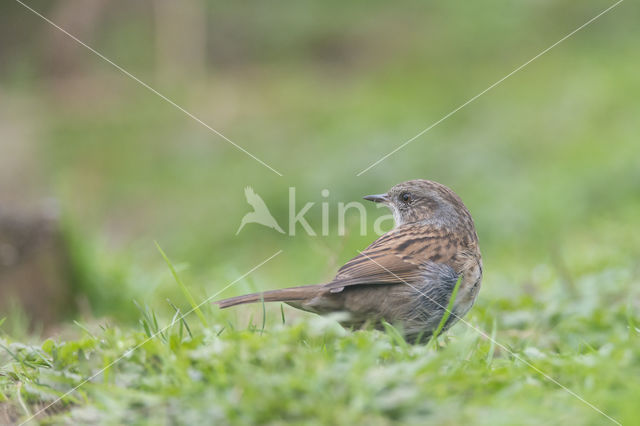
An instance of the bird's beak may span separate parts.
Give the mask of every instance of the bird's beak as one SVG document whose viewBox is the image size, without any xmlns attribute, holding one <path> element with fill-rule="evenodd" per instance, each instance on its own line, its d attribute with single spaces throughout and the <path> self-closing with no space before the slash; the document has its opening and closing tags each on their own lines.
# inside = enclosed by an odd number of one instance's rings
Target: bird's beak
<svg viewBox="0 0 640 426">
<path fill-rule="evenodd" d="M 377 194 L 373 195 L 368 195 L 363 197 L 363 199 L 370 201 L 377 202 L 375 203 L 386 202 L 387 200 L 387 194 Z"/>
</svg>

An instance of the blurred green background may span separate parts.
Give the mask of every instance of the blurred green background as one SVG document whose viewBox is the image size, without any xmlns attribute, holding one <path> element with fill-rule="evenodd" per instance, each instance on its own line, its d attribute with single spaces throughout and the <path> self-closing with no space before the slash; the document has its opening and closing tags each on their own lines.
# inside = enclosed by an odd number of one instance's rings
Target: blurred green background
<svg viewBox="0 0 640 426">
<path fill-rule="evenodd" d="M 10 0 L 0 4 L 0 423 L 24 422 L 65 393 L 72 392 L 35 420 L 45 423 L 234 424 L 424 424 L 603 424 L 608 421 L 593 406 L 624 424 L 637 424 L 640 365 L 640 146 L 638 131 L 640 112 L 640 5 L 626 0 L 366 173 L 358 173 L 615 3 L 607 0 L 337 2 L 253 2 L 80 0 L 31 0 L 27 4 L 283 174 L 277 175 L 18 3 Z M 432 179 L 450 186 L 462 197 L 476 221 L 485 269 L 482 291 L 465 320 L 485 334 L 459 324 L 433 345 L 408 347 L 394 332 L 345 332 L 334 322 L 286 308 L 251 306 L 220 312 L 210 308 L 177 324 L 168 299 L 186 313 L 191 306 L 153 242 L 160 244 L 197 302 L 209 298 L 278 251 L 282 253 L 216 297 L 228 297 L 248 291 L 322 282 L 332 277 L 339 266 L 375 239 L 373 220 L 388 213 L 369 203 L 366 235 L 360 235 L 358 211 L 349 209 L 346 235 L 338 235 L 337 206 L 413 178 Z M 323 202 L 330 203 L 329 235 L 308 236 L 299 225 L 294 237 L 251 223 L 235 235 L 243 215 L 251 211 L 243 190 L 249 185 L 262 197 L 281 226 L 287 229 L 290 187 L 296 188 L 297 211 L 308 202 L 316 203 L 304 217 L 320 235 Z M 542 371 L 575 394 L 540 375 Z"/>
<path fill-rule="evenodd" d="M 612 4 L 604 1 L 367 2 L 170 2 L 86 1 L 32 1 L 28 4 L 282 173 L 276 175 L 17 3 L 7 0 L 0 7 L 0 203 L 6 207 L 31 209 L 44 199 L 57 199 L 70 256 L 73 288 L 67 317 L 137 319 L 133 298 L 159 308 L 167 297 L 187 306 L 153 242 L 159 242 L 197 297 L 210 296 L 281 248 L 283 253 L 222 295 L 229 296 L 250 290 L 320 282 L 333 276 L 337 267 L 374 239 L 373 218 L 387 213 L 370 205 L 368 235 L 360 237 L 357 211 L 350 211 L 347 236 L 337 236 L 337 203 L 354 201 L 408 179 L 425 177 L 448 185 L 462 197 L 476 220 L 486 272 L 478 304 L 487 307 L 497 296 L 509 298 L 535 288 L 544 291 L 550 276 L 561 276 L 570 287 L 572 270 L 633 265 L 636 280 L 640 250 L 640 180 L 638 127 L 640 86 L 638 49 L 640 8 L 632 1 L 625 2 L 366 173 L 357 173 Z M 287 227 L 289 186 L 297 189 L 298 205 L 316 202 L 306 217 L 316 230 L 321 229 L 321 190 L 330 189 L 330 236 L 309 237 L 299 228 L 294 238 L 254 224 L 235 235 L 242 216 L 250 210 L 243 193 L 247 185 L 261 195 L 282 226 Z"/>
</svg>

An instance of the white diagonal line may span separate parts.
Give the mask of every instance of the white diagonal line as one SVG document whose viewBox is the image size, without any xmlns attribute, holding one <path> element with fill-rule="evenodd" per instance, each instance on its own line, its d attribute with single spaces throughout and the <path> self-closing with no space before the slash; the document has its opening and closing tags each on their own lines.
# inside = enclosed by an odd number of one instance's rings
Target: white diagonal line
<svg viewBox="0 0 640 426">
<path fill-rule="evenodd" d="M 358 252 L 391 274 L 400 281 L 413 289 L 420 294 L 428 299 L 475 331 L 510 354 L 515 358 L 527 365 L 550 381 L 558 386 L 588 406 L 614 423 L 621 426 L 622 424 L 576 393 L 559 382 L 555 379 L 509 349 L 504 345 L 495 340 L 484 332 L 452 312 L 446 307 L 427 295 L 411 284 L 407 282 L 363 252 L 359 251 Z"/>
<path fill-rule="evenodd" d="M 38 415 L 66 397 L 88 382 L 92 380 L 125 357 L 128 356 L 136 350 L 190 314 L 212 299 L 216 297 L 233 285 L 283 252 L 283 250 L 279 250 L 279 251 L 255 266 L 247 272 L 230 283 L 222 289 L 213 295 L 207 298 L 199 304 L 175 320 L 170 323 L 166 326 L 150 336 L 139 344 L 128 350 L 122 355 L 74 387 L 52 402 L 43 407 L 19 424 L 19 426 L 23 426 Z"/>
<path fill-rule="evenodd" d="M 99 52 L 76 37 L 43 15 L 20 0 L 14 0 L 18 3 L 54 27 L 110 64 L 123 73 L 182 112 L 214 133 L 238 149 L 278 175 L 283 176 L 281 173 L 221 133 L 190 112 L 137 77 Z"/>
<path fill-rule="evenodd" d="M 356 176 L 360 176 L 378 164 L 405 147 L 412 142 L 471 103 L 516 73 L 521 70 L 534 61 L 551 50 L 555 47 L 605 14 L 623 2 L 625 0 L 618 0 L 618 1 L 595 16 L 568 34 L 521 65 L 494 83 L 453 110 L 411 138 L 358 173 Z"/>
</svg>

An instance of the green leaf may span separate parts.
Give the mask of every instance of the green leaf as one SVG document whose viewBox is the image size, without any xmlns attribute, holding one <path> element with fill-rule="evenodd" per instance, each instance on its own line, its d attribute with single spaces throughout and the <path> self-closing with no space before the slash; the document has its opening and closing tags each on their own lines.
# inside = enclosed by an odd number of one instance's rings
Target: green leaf
<svg viewBox="0 0 640 426">
<path fill-rule="evenodd" d="M 41 346 L 43 351 L 50 355 L 52 355 L 55 347 L 55 342 L 50 338 L 43 342 L 42 346 Z"/>
</svg>

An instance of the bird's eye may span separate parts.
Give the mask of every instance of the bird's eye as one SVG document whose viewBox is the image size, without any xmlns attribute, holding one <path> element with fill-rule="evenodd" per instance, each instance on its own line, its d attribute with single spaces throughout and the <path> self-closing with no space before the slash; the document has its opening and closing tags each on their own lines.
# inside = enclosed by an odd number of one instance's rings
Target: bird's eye
<svg viewBox="0 0 640 426">
<path fill-rule="evenodd" d="M 400 198 L 402 202 L 407 203 L 411 202 L 412 198 L 411 194 L 407 192 L 403 192 L 405 193 L 400 194 Z"/>
</svg>

